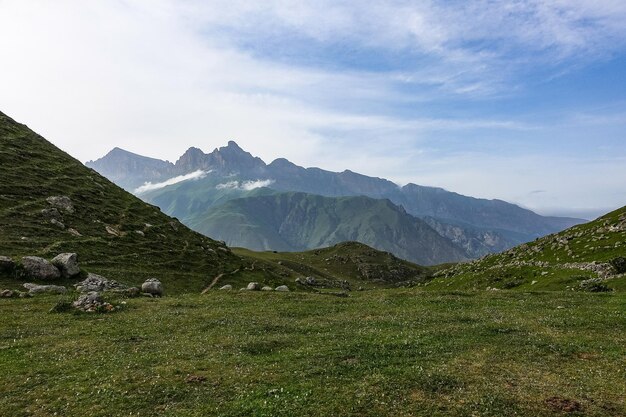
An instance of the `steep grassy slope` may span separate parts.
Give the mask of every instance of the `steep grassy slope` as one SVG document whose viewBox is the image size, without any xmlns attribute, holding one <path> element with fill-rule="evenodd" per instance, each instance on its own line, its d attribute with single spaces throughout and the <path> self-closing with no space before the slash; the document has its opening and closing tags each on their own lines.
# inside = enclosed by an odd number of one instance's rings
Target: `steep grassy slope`
<svg viewBox="0 0 626 417">
<path fill-rule="evenodd" d="M 626 236 L 626 206 L 591 222 L 573 227 L 563 232 L 545 237 L 512 249 L 501 254 L 487 256 L 483 259 L 465 264 L 461 264 L 438 273 L 438 278 L 427 285 L 432 288 L 517 288 L 526 290 L 581 289 L 607 289 L 626 290 Z"/>
<path fill-rule="evenodd" d="M 225 240 L 228 245 L 258 250 L 298 251 L 330 246 L 345 241 L 357 241 L 378 249 L 393 253 L 397 256 L 420 264 L 429 265 L 467 259 L 465 253 L 422 221 L 408 214 L 401 208 L 386 200 L 379 200 L 366 197 L 325 197 L 302 193 L 279 193 L 236 199 L 214 208 L 188 221 L 190 227 L 204 234 Z"/>
<path fill-rule="evenodd" d="M 169 291 L 200 290 L 216 275 L 239 268 L 243 261 L 222 244 L 196 233 L 125 191 L 63 152 L 29 129 L 0 113 L 0 254 L 14 257 L 36 255 L 50 258 L 61 252 L 77 252 L 82 266 L 89 270 L 129 284 L 138 284 L 148 277 L 155 276 L 162 280 Z M 55 213 L 46 198 L 60 195 L 70 197 L 74 207 L 73 214 L 60 209 Z"/>
<path fill-rule="evenodd" d="M 361 243 L 353 242 L 345 242 L 331 247 L 303 252 L 254 252 L 246 249 L 238 248 L 233 249 L 235 253 L 257 260 L 263 264 L 269 263 L 274 265 L 275 269 L 283 270 L 290 278 L 303 277 L 312 277 L 320 282 L 335 283 L 334 287 L 342 287 L 336 282 L 341 281 L 347 281 L 352 289 L 362 288 L 391 287 L 413 285 L 419 282 L 424 282 L 431 277 L 432 273 L 431 269 L 402 260 L 387 252 L 381 252 Z"/>
</svg>

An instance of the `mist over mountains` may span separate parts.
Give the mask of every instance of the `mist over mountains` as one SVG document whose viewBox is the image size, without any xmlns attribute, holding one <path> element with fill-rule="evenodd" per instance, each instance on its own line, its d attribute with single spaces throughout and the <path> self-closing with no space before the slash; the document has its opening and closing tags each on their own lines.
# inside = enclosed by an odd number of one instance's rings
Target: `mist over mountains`
<svg viewBox="0 0 626 417">
<path fill-rule="evenodd" d="M 258 250 L 278 250 L 291 251 L 312 249 L 349 240 L 359 241 L 411 261 L 427 264 L 459 261 L 505 250 L 514 246 L 583 222 L 579 219 L 543 216 L 505 201 L 473 198 L 439 188 L 408 184 L 402 187 L 385 179 L 366 176 L 351 171 L 333 172 L 317 168 L 302 168 L 280 157 L 269 164 L 240 148 L 233 140 L 226 145 L 207 154 L 195 147 L 190 148 L 174 163 L 146 157 L 116 148 L 99 160 L 86 162 L 89 166 L 114 182 L 160 208 L 201 233 L 224 240 L 227 244 Z"/>
</svg>

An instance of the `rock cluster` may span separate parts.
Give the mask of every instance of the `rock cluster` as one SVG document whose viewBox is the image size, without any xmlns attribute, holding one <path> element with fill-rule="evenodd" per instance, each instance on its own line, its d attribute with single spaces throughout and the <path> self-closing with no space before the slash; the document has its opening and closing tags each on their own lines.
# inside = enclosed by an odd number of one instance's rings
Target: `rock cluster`
<svg viewBox="0 0 626 417">
<path fill-rule="evenodd" d="M 257 282 L 250 282 L 246 288 L 241 288 L 240 291 L 272 291 L 285 292 L 289 292 L 289 288 L 285 285 L 278 286 L 275 289 L 267 285 L 263 286 Z M 219 289 L 228 289 L 228 290 L 232 289 L 232 286 L 228 285 Z M 228 286 L 230 288 L 224 288 Z"/>
<path fill-rule="evenodd" d="M 349 281 L 343 280 L 339 280 L 319 279 L 314 277 L 308 276 L 310 277 L 302 277 L 296 278 L 295 283 L 305 286 L 323 288 L 339 288 L 347 291 L 351 291 L 351 285 Z"/>
<path fill-rule="evenodd" d="M 121 284 L 116 281 L 108 279 L 99 275 L 91 273 L 88 273 L 86 279 L 76 284 L 75 286 L 77 290 L 82 293 L 93 292 L 98 292 L 120 290 L 125 290 L 127 287 Z"/>
<path fill-rule="evenodd" d="M 99 311 L 108 312 L 112 311 L 114 309 L 113 305 L 109 303 L 104 301 L 99 293 L 95 291 L 92 291 L 87 293 L 83 294 L 74 302 L 72 304 L 73 307 L 81 311 L 88 312 L 95 312 Z"/>
</svg>

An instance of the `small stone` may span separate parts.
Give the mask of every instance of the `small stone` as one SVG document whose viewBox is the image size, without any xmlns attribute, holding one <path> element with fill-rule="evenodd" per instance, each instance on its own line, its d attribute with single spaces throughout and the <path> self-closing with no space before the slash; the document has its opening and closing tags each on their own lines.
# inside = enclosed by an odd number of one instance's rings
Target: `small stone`
<svg viewBox="0 0 626 417">
<path fill-rule="evenodd" d="M 163 294 L 163 288 L 162 284 L 158 279 L 154 278 L 150 278 L 143 283 L 141 289 L 142 292 L 151 294 L 154 296 L 161 297 Z"/>
<path fill-rule="evenodd" d="M 273 288 L 268 286 L 263 286 L 261 289 L 261 291 L 273 291 Z"/>
<path fill-rule="evenodd" d="M 81 271 L 78 265 L 78 255 L 75 253 L 63 253 L 58 255 L 50 262 L 60 270 L 61 274 L 64 278 L 69 278 L 78 275 Z"/>
<path fill-rule="evenodd" d="M 48 280 L 57 279 L 61 277 L 61 273 L 53 264 L 42 258 L 32 256 L 22 257 L 22 265 L 24 269 L 25 274 L 30 277 L 36 279 L 44 280 Z"/>
<path fill-rule="evenodd" d="M 248 284 L 246 289 L 249 291 L 258 291 L 261 289 L 261 285 L 259 283 L 255 282 L 251 282 Z"/>
<path fill-rule="evenodd" d="M 219 290 L 230 291 L 233 289 L 232 285 L 228 284 L 226 285 L 225 285 L 219 288 Z"/>
<path fill-rule="evenodd" d="M 14 292 L 11 290 L 7 289 L 0 292 L 0 297 L 3 298 L 11 298 L 14 296 Z"/>
<path fill-rule="evenodd" d="M 275 291 L 282 292 L 288 292 L 290 291 L 288 287 L 286 285 L 282 285 L 275 288 Z"/>
</svg>

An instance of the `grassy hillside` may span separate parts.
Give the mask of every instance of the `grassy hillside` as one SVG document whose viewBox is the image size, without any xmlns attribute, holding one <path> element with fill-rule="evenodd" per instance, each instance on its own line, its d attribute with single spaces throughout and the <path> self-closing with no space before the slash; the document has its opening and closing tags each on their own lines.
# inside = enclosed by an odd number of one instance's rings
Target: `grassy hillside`
<svg viewBox="0 0 626 417">
<path fill-rule="evenodd" d="M 58 415 L 67 417 L 100 416 L 182 417 L 201 416 L 302 416 L 485 417 L 520 416 L 537 417 L 560 416 L 617 417 L 626 415 L 624 380 L 626 333 L 617 330 L 626 328 L 626 294 L 484 292 L 426 292 L 404 290 L 354 292 L 348 299 L 304 293 L 216 292 L 205 295 L 187 295 L 156 300 L 142 298 L 128 300 L 124 310 L 108 315 L 47 313 L 58 298 L 0 299 L 0 415 L 13 417 Z"/>
<path fill-rule="evenodd" d="M 244 262 L 224 245 L 192 231 L 178 222 L 160 212 L 158 208 L 147 204 L 123 190 L 60 150 L 26 127 L 0 113 L 0 254 L 15 257 L 34 255 L 50 258 L 61 252 L 78 252 L 82 268 L 130 284 L 137 284 L 149 277 L 157 277 L 163 281 L 167 291 L 198 291 L 220 273 L 237 269 Z M 59 208 L 58 215 L 50 211 L 53 207 L 46 199 L 52 196 L 66 196 L 70 198 L 74 208 L 73 214 Z"/>
<path fill-rule="evenodd" d="M 576 226 L 558 234 L 550 235 L 499 254 L 488 256 L 480 260 L 458 265 L 438 273 L 437 278 L 427 285 L 431 288 L 471 288 L 482 289 L 489 288 L 505 289 L 542 290 L 583 289 L 596 282 L 587 280 L 599 278 L 597 283 L 615 290 L 626 290 L 626 260 L 620 260 L 626 257 L 626 206 L 591 222 Z"/>
<path fill-rule="evenodd" d="M 298 251 L 330 246 L 345 241 L 358 241 L 380 250 L 391 252 L 397 256 L 421 264 L 429 265 L 467 259 L 465 253 L 449 240 L 441 236 L 423 221 L 412 216 L 388 200 L 380 200 L 367 197 L 325 197 L 303 193 L 279 193 L 271 195 L 265 195 L 235 199 L 212 209 L 188 221 L 189 226 L 202 233 L 226 241 L 228 245 L 258 250 Z"/>
<path fill-rule="evenodd" d="M 345 242 L 332 247 L 296 253 L 292 252 L 255 252 L 245 249 L 235 248 L 234 252 L 243 256 L 257 260 L 262 264 L 270 264 L 287 274 L 292 278 L 312 276 L 318 280 L 329 282 L 346 281 L 350 284 L 352 289 L 362 288 L 367 289 L 379 287 L 391 287 L 407 285 L 412 285 L 419 282 L 424 282 L 431 277 L 432 273 L 430 269 L 402 260 L 387 252 L 382 252 L 365 245 L 355 242 Z"/>
</svg>

